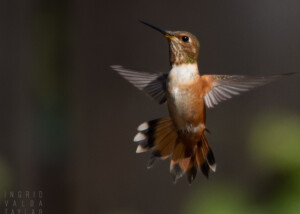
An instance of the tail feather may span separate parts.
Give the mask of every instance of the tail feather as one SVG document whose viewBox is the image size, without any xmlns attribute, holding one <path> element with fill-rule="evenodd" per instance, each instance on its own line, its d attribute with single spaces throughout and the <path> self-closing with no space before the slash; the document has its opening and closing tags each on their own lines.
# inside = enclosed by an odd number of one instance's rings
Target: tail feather
<svg viewBox="0 0 300 214">
<path fill-rule="evenodd" d="M 157 154 L 155 155 L 163 158 L 166 158 L 170 156 L 173 150 L 175 142 L 177 137 L 177 133 L 173 131 L 170 131 L 168 135 L 160 141 L 154 149 L 153 154 Z"/>
<path fill-rule="evenodd" d="M 173 151 L 171 163 L 170 167 L 170 171 L 172 176 L 173 182 L 176 183 L 179 178 L 180 178 L 188 171 L 192 157 L 189 147 L 184 144 L 184 141 L 183 141 L 179 138 L 177 141 Z M 180 168 L 180 170 L 177 169 Z"/>
<path fill-rule="evenodd" d="M 207 154 L 207 162 L 211 170 L 214 172 L 216 171 L 216 164 L 213 152 L 212 151 L 210 147 L 209 150 Z"/>
<path fill-rule="evenodd" d="M 197 169 L 198 167 L 195 155 L 194 154 L 191 158 L 188 168 L 187 173 L 188 180 L 189 184 L 191 184 L 195 178 L 197 174 Z"/>
<path fill-rule="evenodd" d="M 142 152 L 149 151 L 147 150 L 153 149 L 152 155 L 148 163 L 148 168 L 151 168 L 156 161 L 160 159 L 164 159 L 168 158 L 171 154 L 177 138 L 177 133 L 174 128 L 171 119 L 169 117 L 157 119 L 142 123 L 137 130 L 139 131 L 134 138 L 134 142 L 139 143 L 137 151 Z"/>
<path fill-rule="evenodd" d="M 199 165 L 203 174 L 208 178 L 210 169 L 214 172 L 216 171 L 216 164 L 214 156 L 212 151 L 208 143 L 206 136 L 203 134 L 201 137 L 201 139 L 197 146 L 196 156 L 198 165 Z"/>
<path fill-rule="evenodd" d="M 173 180 L 174 183 L 176 183 L 180 177 L 181 178 L 187 171 L 190 163 L 191 157 L 186 157 L 188 158 L 183 158 L 176 161 L 175 162 L 172 158 L 170 165 L 170 170 L 171 176 Z"/>
<path fill-rule="evenodd" d="M 204 134 L 201 135 L 199 142 L 195 145 L 179 133 L 174 127 L 170 117 L 158 119 L 142 123 L 138 128 L 138 132 L 133 141 L 138 143 L 137 153 L 153 150 L 147 167 L 150 168 L 159 160 L 164 160 L 171 156 L 172 156 L 170 164 L 170 173 L 174 183 L 185 174 L 187 174 L 188 183 L 192 183 L 196 176 L 198 167 L 207 178 L 210 170 L 215 171 L 216 169 L 215 159 L 212 151 Z"/>
<path fill-rule="evenodd" d="M 205 158 L 206 154 L 207 153 L 205 148 L 202 143 L 203 142 L 199 142 L 197 146 L 196 153 L 196 160 L 197 164 L 200 168 L 203 174 L 208 178 L 209 172 L 209 167 Z"/>
<path fill-rule="evenodd" d="M 201 137 L 201 143 L 205 145 L 203 145 L 199 147 L 203 148 L 203 152 L 204 160 L 205 158 L 210 169 L 214 172 L 216 171 L 216 164 L 215 160 L 214 155 L 211 148 L 210 148 L 209 144 L 205 135 L 203 134 Z"/>
<path fill-rule="evenodd" d="M 177 142 L 174 148 L 172 158 L 173 161 L 176 162 L 179 160 L 184 158 L 185 149 L 186 149 L 184 144 L 181 142 Z"/>
<path fill-rule="evenodd" d="M 178 179 L 182 177 L 184 175 L 184 171 L 183 170 L 180 166 L 179 163 L 172 160 L 171 159 L 170 168 L 170 172 L 173 182 L 176 183 Z"/>
<path fill-rule="evenodd" d="M 209 176 L 209 170 L 210 168 L 207 162 L 204 162 L 200 167 L 202 172 L 205 176 L 207 179 Z"/>
<path fill-rule="evenodd" d="M 150 120 L 152 121 L 142 123 L 138 128 L 137 130 L 139 131 L 134 138 L 134 142 L 140 143 L 139 144 L 138 148 L 140 148 L 139 151 L 143 152 L 148 150 L 163 142 L 163 145 L 167 144 L 171 139 L 170 139 L 169 135 L 173 132 L 174 132 L 172 124 L 170 118 L 161 118 L 163 119 Z M 170 136 L 174 138 L 174 134 Z M 176 135 L 175 140 L 177 136 L 178 135 Z"/>
</svg>

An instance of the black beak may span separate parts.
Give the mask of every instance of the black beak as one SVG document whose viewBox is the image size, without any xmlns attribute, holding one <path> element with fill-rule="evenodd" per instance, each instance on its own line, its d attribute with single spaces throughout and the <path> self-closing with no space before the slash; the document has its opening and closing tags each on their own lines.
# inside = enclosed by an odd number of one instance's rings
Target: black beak
<svg viewBox="0 0 300 214">
<path fill-rule="evenodd" d="M 168 38 L 172 38 L 173 36 L 170 32 L 159 28 L 153 25 L 148 23 L 141 20 L 139 20 L 140 22 L 158 31 L 164 35 L 164 36 Z"/>
</svg>

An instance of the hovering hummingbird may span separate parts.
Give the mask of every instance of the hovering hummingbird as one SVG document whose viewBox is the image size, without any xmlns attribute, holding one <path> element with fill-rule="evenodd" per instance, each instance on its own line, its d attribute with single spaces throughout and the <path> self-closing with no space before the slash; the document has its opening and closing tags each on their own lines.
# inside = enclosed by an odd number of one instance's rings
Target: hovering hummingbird
<svg viewBox="0 0 300 214">
<path fill-rule="evenodd" d="M 209 170 L 216 171 L 216 163 L 214 155 L 205 135 L 208 130 L 206 127 L 206 108 L 212 108 L 221 102 L 250 89 L 270 82 L 290 74 L 285 74 L 266 76 L 221 75 L 200 75 L 198 68 L 197 61 L 200 45 L 196 37 L 191 33 L 184 31 L 169 31 L 161 29 L 144 21 L 140 22 L 162 33 L 168 40 L 171 69 L 169 73 L 149 73 L 130 70 L 118 65 L 110 66 L 122 76 L 136 87 L 152 97 L 160 104 L 167 102 L 170 117 L 166 117 L 145 122 L 138 126 L 137 130 L 138 132 L 132 140 L 138 144 L 136 153 L 140 153 L 151 150 L 152 154 L 148 164 L 148 168 L 152 167 L 155 161 L 171 158 L 170 167 L 170 172 L 174 183 L 186 173 L 189 184 L 195 179 L 197 173 L 197 169 L 200 168 L 203 174 L 208 178 Z"/>
</svg>

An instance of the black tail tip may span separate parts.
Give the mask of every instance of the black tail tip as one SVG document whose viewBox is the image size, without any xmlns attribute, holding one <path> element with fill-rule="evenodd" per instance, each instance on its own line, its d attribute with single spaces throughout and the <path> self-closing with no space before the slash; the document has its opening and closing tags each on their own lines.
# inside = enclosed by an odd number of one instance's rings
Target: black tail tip
<svg viewBox="0 0 300 214">
<path fill-rule="evenodd" d="M 188 183 L 191 184 L 194 180 L 197 174 L 197 168 L 196 167 L 192 167 L 187 173 L 187 175 Z"/>
<path fill-rule="evenodd" d="M 178 179 L 182 177 L 183 173 L 183 171 L 178 163 L 176 164 L 174 164 L 171 169 L 171 176 L 174 184 L 177 183 Z"/>
<path fill-rule="evenodd" d="M 215 158 L 213 153 L 211 149 L 210 148 L 207 154 L 207 159 L 208 163 L 212 165 L 213 164 L 215 164 Z"/>
<path fill-rule="evenodd" d="M 209 172 L 210 168 L 207 162 L 204 162 L 201 166 L 201 170 L 203 174 L 204 174 L 207 179 L 209 178 Z"/>
</svg>

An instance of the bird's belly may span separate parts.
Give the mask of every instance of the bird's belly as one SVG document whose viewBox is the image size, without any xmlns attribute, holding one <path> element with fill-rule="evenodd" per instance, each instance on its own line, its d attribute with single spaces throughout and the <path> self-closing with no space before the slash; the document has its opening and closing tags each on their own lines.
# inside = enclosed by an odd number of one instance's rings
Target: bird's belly
<svg viewBox="0 0 300 214">
<path fill-rule="evenodd" d="M 182 130 L 190 132 L 200 132 L 205 129 L 205 112 L 203 100 L 200 96 L 198 92 L 193 89 L 193 87 L 170 87 L 167 94 L 167 97 L 169 112 L 175 126 L 178 130 Z"/>
</svg>

